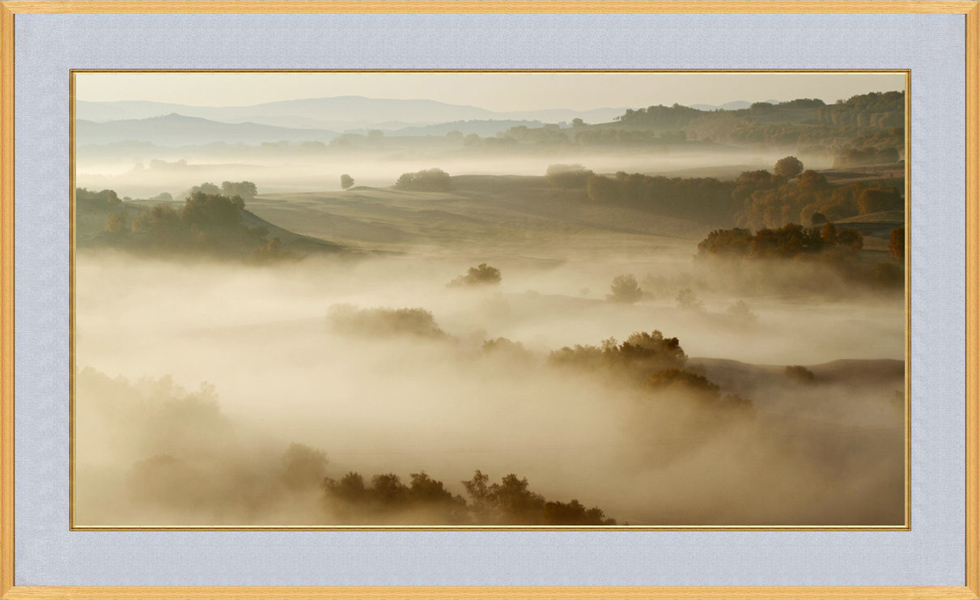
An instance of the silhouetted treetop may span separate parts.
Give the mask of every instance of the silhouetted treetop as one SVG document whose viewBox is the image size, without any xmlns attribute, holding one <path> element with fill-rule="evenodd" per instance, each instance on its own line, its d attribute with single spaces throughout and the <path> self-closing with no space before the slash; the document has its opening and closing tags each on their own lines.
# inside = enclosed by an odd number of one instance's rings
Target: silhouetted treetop
<svg viewBox="0 0 980 600">
<path fill-rule="evenodd" d="M 659 330 L 648 333 L 644 332 L 634 333 L 619 345 L 613 337 L 604 341 L 600 346 L 582 345 L 567 347 L 551 352 L 548 358 L 549 363 L 555 366 L 568 366 L 593 370 L 601 368 L 608 369 L 621 369 L 642 374 L 668 368 L 679 368 L 685 364 L 687 356 L 681 347 L 677 338 L 666 338 Z"/>
<path fill-rule="evenodd" d="M 374 475 L 369 486 L 360 474 L 352 472 L 337 480 L 327 478 L 323 481 L 324 507 L 345 523 L 366 523 L 377 524 L 400 523 L 444 525 L 614 525 L 616 521 L 605 516 L 602 510 L 596 507 L 588 509 L 576 500 L 566 503 L 546 500 L 543 496 L 530 490 L 527 479 L 511 474 L 504 476 L 499 483 L 490 483 L 488 476 L 477 470 L 471 480 L 461 482 L 470 501 L 447 490 L 443 482 L 434 479 L 424 472 L 412 473 L 407 486 L 398 475 L 391 473 Z"/>
<path fill-rule="evenodd" d="M 795 177 L 804 171 L 804 166 L 802 162 L 794 156 L 788 156 L 779 160 L 775 165 L 773 171 L 775 175 L 788 179 Z"/>
<path fill-rule="evenodd" d="M 465 275 L 454 278 L 448 285 L 448 287 L 467 287 L 491 285 L 496 285 L 500 283 L 502 278 L 500 270 L 491 266 L 486 263 L 482 263 L 476 267 L 470 267 Z"/>
</svg>

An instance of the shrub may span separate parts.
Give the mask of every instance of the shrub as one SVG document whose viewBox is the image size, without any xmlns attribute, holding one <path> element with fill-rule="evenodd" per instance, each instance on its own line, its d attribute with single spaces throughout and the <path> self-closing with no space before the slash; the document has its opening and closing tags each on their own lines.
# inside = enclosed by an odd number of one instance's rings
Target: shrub
<svg viewBox="0 0 980 600">
<path fill-rule="evenodd" d="M 416 191 L 448 191 L 451 187 L 451 179 L 448 173 L 438 168 L 434 168 L 413 173 L 405 173 L 400 176 L 395 185 L 396 188 L 405 190 Z"/>
<path fill-rule="evenodd" d="M 493 267 L 485 263 L 482 263 L 476 267 L 469 268 L 467 274 L 454 279 L 447 285 L 450 287 L 463 287 L 472 286 L 495 285 L 499 284 L 502 278 L 500 270 Z"/>
<path fill-rule="evenodd" d="M 546 178 L 551 185 L 556 187 L 568 189 L 575 188 L 585 188 L 590 178 L 594 173 L 579 164 L 555 164 L 549 166 L 546 171 Z"/>
<path fill-rule="evenodd" d="M 607 300 L 618 303 L 632 304 L 642 299 L 643 293 L 635 277 L 631 274 L 625 274 L 614 277 L 610 286 L 611 293 L 607 296 Z"/>
</svg>

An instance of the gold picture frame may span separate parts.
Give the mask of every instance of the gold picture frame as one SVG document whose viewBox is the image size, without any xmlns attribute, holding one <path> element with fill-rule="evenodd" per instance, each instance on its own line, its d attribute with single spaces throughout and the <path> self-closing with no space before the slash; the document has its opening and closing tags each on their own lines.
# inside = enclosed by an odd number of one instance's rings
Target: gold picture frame
<svg viewBox="0 0 980 600">
<path fill-rule="evenodd" d="M 69 527 L 71 531 L 368 531 L 376 530 L 397 531 L 646 531 L 905 531 L 911 530 L 911 403 L 911 379 L 909 375 L 911 359 L 911 289 L 909 283 L 910 272 L 906 269 L 905 294 L 905 336 L 903 349 L 905 358 L 904 407 L 904 522 L 892 525 L 592 525 L 569 526 L 515 525 L 469 525 L 461 526 L 439 525 L 212 525 L 136 525 L 128 526 L 106 525 L 78 525 L 75 517 L 76 415 L 77 401 L 75 383 L 78 369 L 76 361 L 75 314 L 77 299 L 75 282 L 77 246 L 75 240 L 76 222 L 74 201 L 70 207 L 72 245 L 70 249 L 70 378 L 70 424 Z M 645 70 L 533 69 L 510 70 L 422 69 L 377 70 L 369 69 L 337 70 L 299 70 L 197 69 L 175 70 L 73 69 L 70 74 L 71 118 L 71 189 L 75 190 L 76 159 L 75 110 L 77 98 L 75 92 L 76 76 L 90 74 L 214 74 L 369 74 L 385 73 L 406 74 L 609 74 L 720 74 L 743 75 L 794 74 L 830 74 L 901 75 L 904 80 L 905 106 L 905 132 L 911 129 L 911 71 L 907 69 L 823 69 L 815 70 L 751 69 Z M 910 234 L 910 159 L 905 159 L 905 218 L 906 239 Z M 904 156 L 911 157 L 911 136 L 905 135 Z M 906 255 L 910 254 L 909 245 L 906 241 Z"/>
<path fill-rule="evenodd" d="M 183 2 L 119 1 L 76 2 L 11 0 L 0 2 L 0 70 L 0 224 L 2 277 L 0 287 L 0 462 L 0 598 L 540 598 L 980 598 L 980 492 L 977 485 L 980 478 L 980 381 L 977 374 L 980 361 L 980 291 L 978 287 L 980 210 L 980 140 L 980 79 L 977 53 L 980 48 L 980 4 L 976 1 L 913 0 L 909 2 L 875 1 L 705 1 L 701 2 L 659 1 L 459 1 L 279 1 Z M 14 581 L 14 296 L 14 31 L 17 14 L 176 14 L 239 14 L 310 13 L 341 14 L 625 14 L 636 13 L 661 14 L 707 13 L 724 14 L 947 14 L 964 16 L 966 35 L 966 294 L 966 476 L 965 586 L 747 587 L 563 587 L 535 586 L 449 587 L 407 586 L 313 587 L 125 587 L 17 586 Z"/>
</svg>

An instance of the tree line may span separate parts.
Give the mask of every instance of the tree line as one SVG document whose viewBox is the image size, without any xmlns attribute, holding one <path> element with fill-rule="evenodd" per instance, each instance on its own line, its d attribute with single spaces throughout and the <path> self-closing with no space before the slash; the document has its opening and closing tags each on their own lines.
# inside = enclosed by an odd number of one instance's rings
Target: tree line
<svg viewBox="0 0 980 600">
<path fill-rule="evenodd" d="M 93 245 L 109 246 L 140 252 L 193 255 L 205 255 L 238 258 L 260 261 L 295 257 L 292 253 L 284 249 L 278 237 L 269 238 L 266 227 L 251 227 L 242 222 L 246 198 L 253 199 L 257 192 L 254 182 L 225 182 L 219 188 L 216 184 L 205 183 L 190 189 L 183 204 L 176 207 L 171 203 L 160 203 L 146 209 L 120 200 L 114 191 L 91 192 L 83 188 L 76 189 L 76 205 L 79 211 L 99 212 L 108 211 L 104 228 L 92 241 Z"/>
<path fill-rule="evenodd" d="M 476 470 L 472 479 L 462 482 L 467 497 L 449 492 L 442 481 L 435 480 L 423 471 L 411 474 L 407 484 L 396 473 L 375 474 L 368 483 L 359 472 L 350 472 L 339 479 L 326 478 L 323 482 L 324 502 L 330 513 L 344 524 L 407 522 L 414 524 L 461 525 L 599 526 L 617 524 L 615 519 L 606 517 L 604 511 L 597 507 L 587 508 L 576 499 L 566 502 L 548 500 L 542 495 L 531 490 L 527 479 L 510 473 L 492 484 L 488 475 Z"/>
<path fill-rule="evenodd" d="M 740 260 L 751 259 L 773 259 L 814 260 L 829 266 L 847 279 L 861 285 L 870 285 L 875 287 L 901 289 L 904 285 L 905 232 L 904 227 L 893 229 L 889 239 L 889 256 L 898 262 L 883 260 L 868 264 L 856 260 L 856 254 L 863 248 L 864 236 L 858 231 L 827 222 L 820 226 L 805 227 L 794 222 L 778 228 L 762 228 L 754 233 L 749 229 L 738 228 L 714 230 L 698 244 L 698 258 Z"/>
<path fill-rule="evenodd" d="M 585 189 L 590 201 L 652 212 L 663 215 L 715 225 L 735 224 L 747 228 L 779 227 L 791 223 L 811 222 L 816 224 L 877 212 L 904 209 L 903 193 L 895 186 L 880 182 L 872 183 L 859 182 L 845 185 L 833 185 L 819 172 L 805 169 L 802 161 L 792 155 L 777 161 L 772 171 L 760 170 L 743 172 L 733 181 L 724 181 L 713 177 L 685 178 L 630 174 L 621 171 L 612 176 L 598 175 L 579 164 L 553 164 L 546 170 L 546 179 L 554 187 L 562 189 Z"/>
</svg>

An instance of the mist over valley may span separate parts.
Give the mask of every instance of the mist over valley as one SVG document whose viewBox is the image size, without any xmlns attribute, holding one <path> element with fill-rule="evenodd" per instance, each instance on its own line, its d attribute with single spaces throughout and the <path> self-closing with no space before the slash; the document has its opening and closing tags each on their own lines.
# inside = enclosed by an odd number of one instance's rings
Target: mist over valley
<svg viewBox="0 0 980 600">
<path fill-rule="evenodd" d="M 444 103 L 328 99 L 221 107 L 80 101 L 76 111 L 75 274 L 75 521 L 77 525 L 526 526 L 903 525 L 906 512 L 906 378 L 904 93 L 885 91 L 828 104 L 816 99 L 599 110 L 496 111 Z"/>
</svg>

